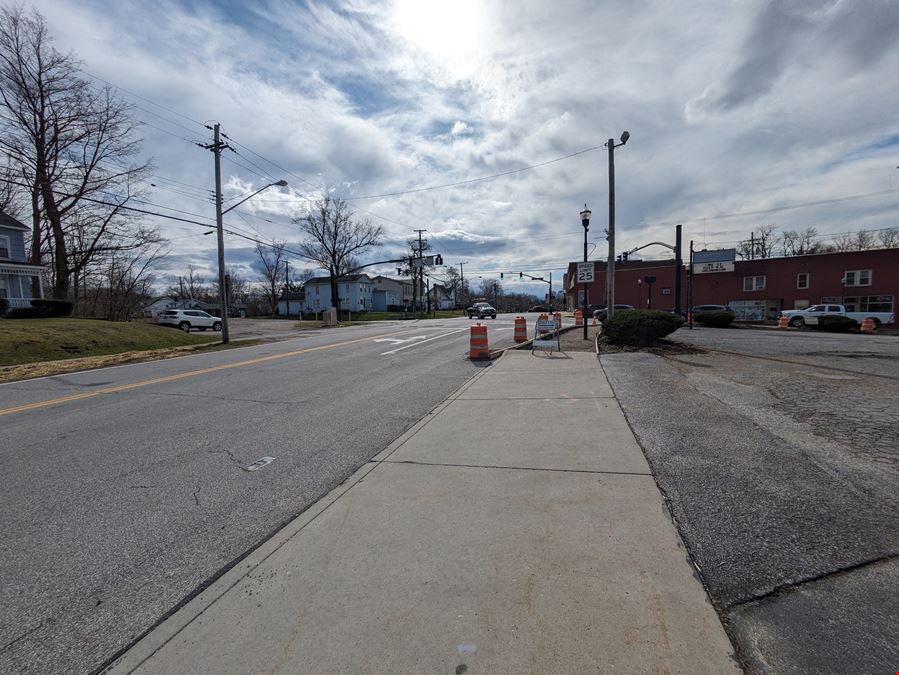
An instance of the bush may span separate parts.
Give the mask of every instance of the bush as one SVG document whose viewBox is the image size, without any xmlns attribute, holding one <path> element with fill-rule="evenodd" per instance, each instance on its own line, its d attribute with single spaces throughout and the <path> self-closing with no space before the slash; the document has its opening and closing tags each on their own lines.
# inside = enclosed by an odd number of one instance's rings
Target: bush
<svg viewBox="0 0 899 675">
<path fill-rule="evenodd" d="M 31 300 L 31 306 L 44 312 L 43 316 L 48 317 L 67 317 L 72 314 L 74 307 L 73 302 L 67 300 L 49 299 L 35 299 Z"/>
<path fill-rule="evenodd" d="M 848 317 L 840 316 L 823 316 L 818 319 L 817 325 L 813 326 L 815 329 L 830 332 L 847 333 L 858 328 L 858 322 Z"/>
<path fill-rule="evenodd" d="M 709 311 L 699 313 L 694 316 L 694 321 L 709 327 L 727 327 L 734 321 L 735 317 L 733 313 L 722 311 Z"/>
<path fill-rule="evenodd" d="M 19 307 L 11 309 L 7 314 L 6 317 L 10 319 L 31 319 L 46 318 L 46 314 L 44 313 L 43 309 L 31 306 L 33 307 Z"/>
<path fill-rule="evenodd" d="M 603 332 L 610 343 L 619 345 L 646 346 L 658 339 L 676 331 L 683 323 L 683 318 L 678 315 L 656 310 L 619 310 L 612 318 L 603 321 Z"/>
<path fill-rule="evenodd" d="M 9 309 L 9 301 L 5 298 L 0 298 L 0 316 L 5 315 Z"/>
</svg>

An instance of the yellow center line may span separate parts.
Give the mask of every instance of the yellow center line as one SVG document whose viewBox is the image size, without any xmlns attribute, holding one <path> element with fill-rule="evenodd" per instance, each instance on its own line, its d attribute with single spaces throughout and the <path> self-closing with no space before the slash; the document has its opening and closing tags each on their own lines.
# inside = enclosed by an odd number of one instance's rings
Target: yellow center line
<svg viewBox="0 0 899 675">
<path fill-rule="evenodd" d="M 175 381 L 182 379 L 220 371 L 282 359 L 303 354 L 365 342 L 384 337 L 410 332 L 409 328 L 405 330 L 312 347 L 280 354 L 270 355 L 211 367 L 188 371 L 161 377 L 84 392 L 7 408 L 0 409 L 0 416 L 39 409 L 64 403 L 131 390 L 151 385 Z"/>
</svg>

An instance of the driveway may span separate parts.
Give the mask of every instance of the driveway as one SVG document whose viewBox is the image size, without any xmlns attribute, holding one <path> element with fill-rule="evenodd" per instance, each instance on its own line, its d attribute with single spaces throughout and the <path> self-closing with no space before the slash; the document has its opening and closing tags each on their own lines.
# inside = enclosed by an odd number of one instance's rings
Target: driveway
<svg viewBox="0 0 899 675">
<path fill-rule="evenodd" d="M 899 625 L 899 503 L 895 490 L 899 475 L 899 339 L 889 336 L 819 334 L 811 332 L 703 328 L 677 331 L 672 339 L 709 350 L 701 354 L 658 356 L 643 353 L 606 355 L 601 360 L 614 390 L 646 454 L 696 566 L 748 671 L 769 673 L 894 672 L 899 653 L 894 626 Z"/>
</svg>

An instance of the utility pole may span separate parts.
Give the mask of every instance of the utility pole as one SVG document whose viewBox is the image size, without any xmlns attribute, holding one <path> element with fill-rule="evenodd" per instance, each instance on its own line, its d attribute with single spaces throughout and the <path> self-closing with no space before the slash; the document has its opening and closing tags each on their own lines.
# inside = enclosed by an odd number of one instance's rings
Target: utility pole
<svg viewBox="0 0 899 675">
<path fill-rule="evenodd" d="M 290 291 L 289 278 L 289 260 L 285 258 L 285 291 L 286 313 L 288 320 L 290 315 L 289 306 L 289 295 Z"/>
<path fill-rule="evenodd" d="M 420 311 L 422 305 L 420 296 L 421 294 L 421 285 L 423 280 L 422 252 L 424 243 L 422 239 L 422 233 L 426 232 L 426 229 L 413 230 L 418 233 L 417 265 L 413 269 L 413 274 L 414 292 L 413 299 L 418 298 L 416 305 L 416 311 Z"/>
<path fill-rule="evenodd" d="M 689 329 L 693 330 L 693 314 L 692 310 L 693 302 L 693 294 L 694 258 L 694 243 L 692 239 L 690 242 L 689 261 L 688 282 L 687 297 L 688 295 L 687 308 L 689 320 Z"/>
<path fill-rule="evenodd" d="M 614 167 L 614 155 L 615 141 L 610 138 L 607 143 L 608 151 L 609 206 L 608 231 L 608 255 L 606 273 L 606 288 L 607 292 L 606 303 L 606 318 L 612 319 L 614 312 L 615 254 L 615 190 Z M 584 319 L 586 326 L 586 317 Z"/>
<path fill-rule="evenodd" d="M 611 319 L 614 315 L 615 293 L 615 192 L 614 151 L 616 147 L 625 145 L 630 136 L 629 131 L 624 131 L 618 144 L 611 138 L 607 141 L 609 172 L 609 193 L 608 258 L 606 272 L 607 281 L 606 286 L 607 290 L 606 313 L 607 318 Z"/>
<path fill-rule="evenodd" d="M 218 264 L 219 295 L 222 326 L 222 344 L 229 343 L 229 333 L 227 299 L 225 285 L 225 268 L 222 207 L 223 203 L 221 184 L 221 150 L 229 146 L 221 142 L 220 124 L 216 122 L 213 128 L 214 136 L 213 143 L 204 147 L 213 151 L 214 156 L 215 178 L 215 199 L 217 231 Z"/>
<path fill-rule="evenodd" d="M 675 298 L 675 312 L 679 315 L 681 311 L 682 290 L 681 286 L 682 282 L 681 276 L 682 272 L 682 225 L 678 224 L 676 228 L 675 253 L 675 284 L 674 288 Z"/>
<path fill-rule="evenodd" d="M 464 271 L 463 266 L 467 263 L 461 262 L 459 263 L 460 271 L 460 289 L 462 297 L 461 309 L 465 309 L 467 304 L 465 300 Z"/>
</svg>

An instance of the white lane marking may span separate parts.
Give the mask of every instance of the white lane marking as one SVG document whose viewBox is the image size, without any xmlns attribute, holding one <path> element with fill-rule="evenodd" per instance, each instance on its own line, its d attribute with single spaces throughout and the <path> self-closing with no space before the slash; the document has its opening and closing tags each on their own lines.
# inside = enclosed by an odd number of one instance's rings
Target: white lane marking
<svg viewBox="0 0 899 675">
<path fill-rule="evenodd" d="M 266 456 L 259 459 L 244 468 L 247 472 L 252 472 L 262 468 L 273 462 L 275 458 Z"/>
<path fill-rule="evenodd" d="M 435 336 L 415 343 L 411 344 L 380 354 L 381 355 L 390 355 L 408 348 L 417 346 L 421 344 L 457 333 L 471 330 L 467 325 L 465 328 Z"/>
<path fill-rule="evenodd" d="M 372 340 L 379 343 L 383 342 L 387 342 L 395 344 L 401 344 L 406 342 L 410 342 L 414 340 L 421 340 L 426 338 L 426 335 L 420 335 L 403 339 L 397 338 L 382 338 Z"/>
</svg>

